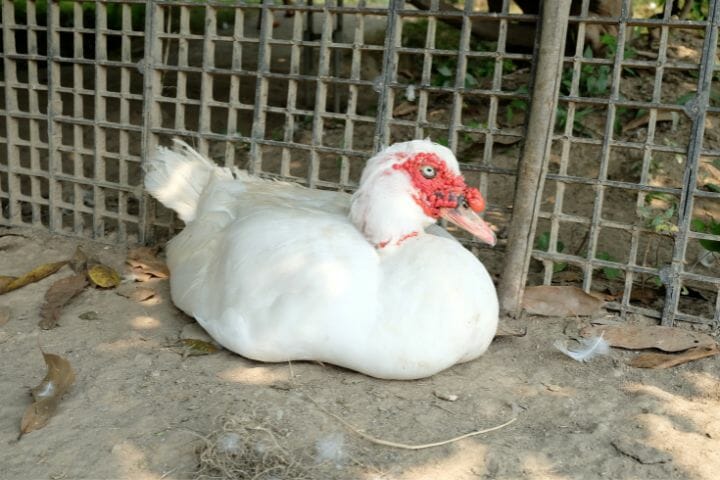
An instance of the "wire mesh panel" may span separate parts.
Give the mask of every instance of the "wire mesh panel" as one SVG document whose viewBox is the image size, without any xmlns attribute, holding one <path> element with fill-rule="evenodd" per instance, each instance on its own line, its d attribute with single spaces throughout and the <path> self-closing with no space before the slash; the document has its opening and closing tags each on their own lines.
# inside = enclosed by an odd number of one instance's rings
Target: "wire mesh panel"
<svg viewBox="0 0 720 480">
<path fill-rule="evenodd" d="M 493 221 L 502 225 L 510 209 L 513 180 L 527 105 L 535 16 L 509 12 L 509 3 L 501 4 L 497 13 L 476 9 L 475 2 L 469 0 L 456 7 L 439 1 L 417 2 L 356 2 L 154 2 L 150 15 L 155 46 L 146 66 L 150 73 L 149 148 L 179 134 L 220 164 L 234 164 L 262 176 L 292 180 L 313 187 L 353 191 L 367 158 L 382 146 L 396 141 L 429 137 L 456 150 L 468 178 L 489 196 Z M 165 236 L 173 230 L 173 218 L 160 209 L 147 220 L 153 236 Z M 527 25 L 524 51 L 507 52 L 508 26 Z M 484 26 L 479 37 L 476 25 Z"/>
<path fill-rule="evenodd" d="M 12 2 L 4 1 L 2 7 L 3 35 L 3 118 L 2 141 L 4 161 L 0 162 L 0 201 L 2 205 L 2 220 L 9 223 L 49 227 L 49 195 L 51 174 L 48 164 L 48 142 L 47 121 L 48 89 L 46 79 L 46 38 L 45 17 L 37 11 L 34 4 L 28 4 L 24 12 L 19 12 L 17 16 Z"/>
<path fill-rule="evenodd" d="M 388 20 L 387 54 L 381 82 L 383 111 L 379 113 L 378 138 L 384 144 L 411 138 L 429 137 L 448 146 L 455 151 L 468 181 L 478 186 L 489 201 L 488 218 L 503 230 L 510 210 L 520 141 L 523 137 L 532 59 L 531 48 L 535 37 L 534 28 L 536 15 L 527 15 L 516 10 L 509 14 L 510 2 L 499 2 L 495 12 L 475 8 L 475 1 L 463 1 L 456 7 L 437 1 L 396 2 L 397 8 Z M 508 29 L 513 28 L 515 44 L 508 45 Z M 482 254 L 487 262 L 500 261 L 500 257 Z M 475 246 L 471 238 L 464 238 L 466 244 Z M 521 49 L 517 49 L 519 40 L 525 42 Z"/>
<path fill-rule="evenodd" d="M 21 2 L 3 1 L 4 109 L 6 159 L 1 163 L 2 219 L 10 225 L 39 225 L 56 232 L 87 236 L 114 242 L 137 241 L 141 236 L 140 218 L 141 178 L 142 91 L 143 77 L 136 67 L 143 57 L 143 14 L 128 2 Z"/>
<path fill-rule="evenodd" d="M 588 14 L 589 2 L 585 0 L 571 21 L 578 35 L 567 51 L 554 148 L 545 186 L 545 197 L 534 255 L 544 262 L 543 282 L 582 282 L 584 288 L 604 291 L 619 311 L 661 317 L 667 325 L 677 320 L 719 327 L 718 289 L 720 285 L 720 264 L 716 260 L 720 237 L 720 190 L 718 186 L 718 107 L 720 100 L 719 71 L 717 56 L 719 2 L 710 0 L 696 18 L 680 19 L 675 15 L 678 6 L 667 0 L 660 12 L 632 11 L 629 1 L 614 1 L 614 18 L 601 22 Z M 596 45 L 587 44 L 588 31 L 593 31 Z"/>
<path fill-rule="evenodd" d="M 221 165 L 236 165 L 263 177 L 287 179 L 315 188 L 354 191 L 367 158 L 387 143 L 427 136 L 455 150 L 469 183 L 479 187 L 489 201 L 488 218 L 498 226 L 501 247 L 511 211 L 516 170 L 529 109 L 538 2 L 499 0 L 332 0 L 174 1 L 146 0 L 50 2 L 2 0 L 2 33 L 0 85 L 0 224 L 27 225 L 116 244 L 167 239 L 180 226 L 172 214 L 143 195 L 141 161 L 157 144 L 169 144 L 172 136 L 184 139 Z M 720 75 L 717 57 L 719 0 L 704 2 L 639 2 L 578 0 L 573 3 L 553 145 L 530 278 L 532 283 L 569 283 L 604 292 L 622 314 L 642 314 L 706 326 L 720 326 L 720 201 Z M 482 250 L 469 238 L 462 238 L 496 274 L 501 270 L 502 249 Z"/>
</svg>

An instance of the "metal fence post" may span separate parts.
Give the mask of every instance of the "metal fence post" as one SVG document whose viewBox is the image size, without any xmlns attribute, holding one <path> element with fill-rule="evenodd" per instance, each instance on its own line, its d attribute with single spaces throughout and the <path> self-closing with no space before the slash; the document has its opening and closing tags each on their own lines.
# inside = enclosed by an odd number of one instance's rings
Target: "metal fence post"
<svg viewBox="0 0 720 480">
<path fill-rule="evenodd" d="M 499 296 L 502 311 L 512 315 L 518 314 L 521 307 L 523 292 L 527 277 L 540 204 L 551 144 L 561 76 L 567 29 L 571 0 L 547 0 L 543 3 L 539 40 L 539 45 L 536 49 L 537 59 L 531 94 L 531 105 L 528 119 L 526 139 L 520 162 L 516 186 L 512 219 L 509 229 L 505 266 L 499 286 Z"/>
<path fill-rule="evenodd" d="M 388 124 L 392 113 L 391 103 L 394 99 L 394 93 L 389 86 L 396 80 L 397 60 L 398 62 L 396 49 L 399 42 L 398 28 L 400 20 L 398 12 L 404 6 L 404 0 L 391 0 L 388 7 L 385 47 L 381 74 L 376 81 L 374 87 L 379 92 L 374 145 L 374 152 L 378 151 L 387 145 L 390 137 Z"/>
</svg>

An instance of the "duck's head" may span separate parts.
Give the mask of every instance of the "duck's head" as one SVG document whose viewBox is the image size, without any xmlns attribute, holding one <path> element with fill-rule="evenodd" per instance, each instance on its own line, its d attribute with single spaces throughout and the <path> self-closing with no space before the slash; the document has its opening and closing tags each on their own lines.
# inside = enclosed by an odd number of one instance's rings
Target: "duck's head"
<svg viewBox="0 0 720 480">
<path fill-rule="evenodd" d="M 494 245 L 496 241 L 495 234 L 487 223 L 477 215 L 485 210 L 485 200 L 477 189 L 468 187 L 460 172 L 457 160 L 448 148 L 427 140 L 416 140 L 395 144 L 382 151 L 368 161 L 362 175 L 359 188 L 353 197 L 351 212 L 351 219 L 371 243 L 379 247 L 402 243 L 405 239 L 421 234 L 427 226 L 443 218 L 466 230 L 483 242 Z"/>
</svg>

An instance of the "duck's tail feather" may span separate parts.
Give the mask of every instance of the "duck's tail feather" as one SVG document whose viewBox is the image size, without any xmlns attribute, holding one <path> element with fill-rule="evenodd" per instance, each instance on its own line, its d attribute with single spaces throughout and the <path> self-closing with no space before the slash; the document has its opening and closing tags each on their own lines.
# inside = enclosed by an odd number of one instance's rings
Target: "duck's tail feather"
<svg viewBox="0 0 720 480">
<path fill-rule="evenodd" d="M 144 182 L 146 190 L 168 208 L 174 210 L 183 221 L 188 222 L 194 220 L 200 196 L 212 177 L 222 177 L 233 178 L 231 171 L 226 168 L 221 168 L 200 154 L 186 143 L 175 138 L 173 148 L 158 147 L 154 155 L 144 164 L 145 176 Z"/>
</svg>

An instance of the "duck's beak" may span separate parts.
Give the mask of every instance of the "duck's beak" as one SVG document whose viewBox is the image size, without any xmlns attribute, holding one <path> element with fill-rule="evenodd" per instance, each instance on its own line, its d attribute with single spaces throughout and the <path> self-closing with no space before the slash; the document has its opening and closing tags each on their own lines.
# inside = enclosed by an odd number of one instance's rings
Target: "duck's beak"
<svg viewBox="0 0 720 480">
<path fill-rule="evenodd" d="M 474 235 L 479 240 L 492 246 L 496 245 L 496 236 L 489 223 L 486 222 L 471 209 L 463 206 L 458 206 L 457 208 L 451 209 L 441 209 L 441 217 Z"/>
<path fill-rule="evenodd" d="M 476 212 L 483 212 L 485 205 L 484 200 L 478 191 L 474 189 L 466 189 L 467 197 L 461 196 L 456 208 L 442 208 L 440 211 L 441 217 L 474 235 L 479 240 L 493 246 L 496 244 L 496 236 L 489 223 L 485 222 Z"/>
</svg>

